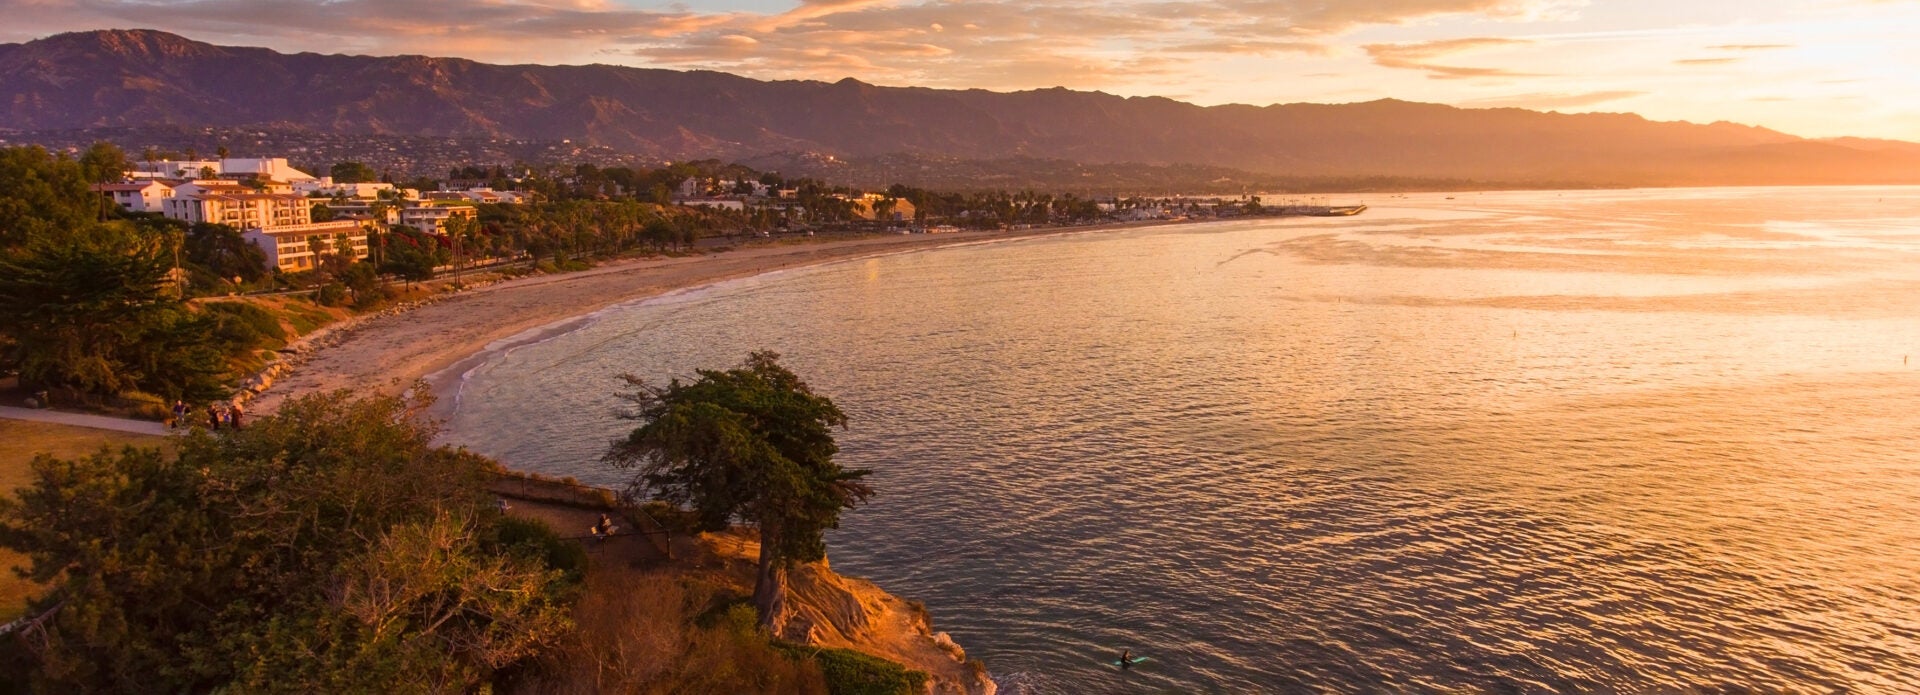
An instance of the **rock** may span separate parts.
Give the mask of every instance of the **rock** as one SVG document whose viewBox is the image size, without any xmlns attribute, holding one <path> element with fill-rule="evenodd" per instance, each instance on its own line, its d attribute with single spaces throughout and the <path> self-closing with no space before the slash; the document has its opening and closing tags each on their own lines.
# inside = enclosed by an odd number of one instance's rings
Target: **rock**
<svg viewBox="0 0 1920 695">
<path fill-rule="evenodd" d="M 797 644 L 814 645 L 818 643 L 814 622 L 803 615 L 791 615 L 776 633 L 780 639 Z"/>
<path fill-rule="evenodd" d="M 956 662 L 965 662 L 966 658 L 963 648 L 954 641 L 948 633 L 944 632 L 939 632 L 934 635 L 932 639 L 935 645 L 948 652 Z"/>
</svg>

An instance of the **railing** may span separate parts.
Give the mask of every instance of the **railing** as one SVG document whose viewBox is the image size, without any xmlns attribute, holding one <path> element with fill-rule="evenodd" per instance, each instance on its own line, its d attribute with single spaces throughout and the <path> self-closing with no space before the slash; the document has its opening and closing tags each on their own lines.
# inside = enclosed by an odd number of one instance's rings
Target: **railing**
<svg viewBox="0 0 1920 695">
<path fill-rule="evenodd" d="M 497 472 L 492 474 L 496 479 L 489 489 L 503 497 L 591 509 L 616 511 L 635 529 L 634 534 L 646 538 L 665 559 L 672 560 L 671 535 L 667 528 L 642 510 L 630 495 L 608 488 L 554 480 L 540 479 L 512 473 Z M 604 540 L 604 537 L 567 537 L 571 540 Z"/>
</svg>

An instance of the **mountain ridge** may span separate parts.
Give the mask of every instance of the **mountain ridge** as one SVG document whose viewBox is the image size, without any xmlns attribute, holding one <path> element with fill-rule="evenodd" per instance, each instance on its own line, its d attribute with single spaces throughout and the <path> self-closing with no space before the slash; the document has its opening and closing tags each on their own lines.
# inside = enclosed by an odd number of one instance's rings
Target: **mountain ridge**
<svg viewBox="0 0 1920 695">
<path fill-rule="evenodd" d="M 1347 104 L 1196 105 L 1162 97 L 1129 97 L 1059 88 L 1006 92 L 875 86 L 849 77 L 838 81 L 762 81 L 727 73 L 602 65 L 497 65 L 460 58 L 283 53 L 266 48 L 219 46 L 156 30 L 136 29 L 66 33 L 0 48 L 0 128 L 25 131 L 91 127 L 291 125 L 324 133 L 577 141 L 665 159 L 746 158 L 779 151 L 812 151 L 844 157 L 908 154 L 975 159 L 1045 157 L 1090 163 L 1201 164 L 1290 177 L 1395 176 L 1498 180 L 1578 180 L 1620 185 L 1920 182 L 1920 145 L 1861 138 L 1806 139 L 1751 125 L 1653 121 L 1629 112 L 1568 114 L 1511 108 L 1474 109 L 1389 99 Z"/>
</svg>

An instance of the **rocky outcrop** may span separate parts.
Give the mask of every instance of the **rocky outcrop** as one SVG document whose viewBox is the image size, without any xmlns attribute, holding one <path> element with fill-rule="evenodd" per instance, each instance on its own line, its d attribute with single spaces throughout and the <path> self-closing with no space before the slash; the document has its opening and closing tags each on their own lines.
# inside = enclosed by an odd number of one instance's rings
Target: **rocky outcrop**
<svg viewBox="0 0 1920 695">
<path fill-rule="evenodd" d="M 927 610 L 921 604 L 896 597 L 867 580 L 835 574 L 826 561 L 797 566 L 788 572 L 784 614 L 774 620 L 775 635 L 789 642 L 859 651 L 928 673 L 930 695 L 994 695 L 998 689 L 981 660 L 971 659 L 949 635 L 934 632 Z M 706 578 L 725 578 L 739 595 L 751 595 L 758 544 L 750 529 L 676 540 L 675 563 Z"/>
<path fill-rule="evenodd" d="M 968 659 L 963 649 L 945 633 L 934 633 L 925 608 L 891 595 L 869 581 L 838 575 L 824 561 L 797 567 L 788 573 L 787 613 L 778 629 L 781 638 L 797 643 L 853 649 L 885 658 L 930 674 L 929 692 L 941 695 L 992 695 L 998 690 L 981 662 Z"/>
</svg>

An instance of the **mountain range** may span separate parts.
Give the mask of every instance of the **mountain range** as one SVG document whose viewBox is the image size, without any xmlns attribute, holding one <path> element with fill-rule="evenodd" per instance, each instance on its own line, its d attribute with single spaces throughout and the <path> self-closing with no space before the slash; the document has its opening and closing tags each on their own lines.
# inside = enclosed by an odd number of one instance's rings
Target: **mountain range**
<svg viewBox="0 0 1920 695">
<path fill-rule="evenodd" d="M 110 127 L 253 126 L 303 129 L 317 133 L 572 141 L 655 157 L 745 159 L 777 152 L 810 152 L 839 157 L 906 155 L 969 160 L 1053 159 L 1093 164 L 1204 165 L 1299 179 L 1369 176 L 1604 185 L 1674 185 L 1920 183 L 1920 144 L 1855 138 L 1812 140 L 1753 126 L 1651 121 L 1633 114 L 1566 114 L 1509 108 L 1473 109 L 1391 100 L 1360 103 L 1199 106 L 1159 97 L 1126 97 L 1058 88 L 1015 92 L 874 86 L 857 81 L 762 81 L 723 73 L 607 66 L 496 65 L 455 58 L 286 54 L 263 48 L 218 46 L 154 30 L 107 30 L 62 34 L 19 44 L 0 44 L 0 129 L 32 131 Z"/>
</svg>

